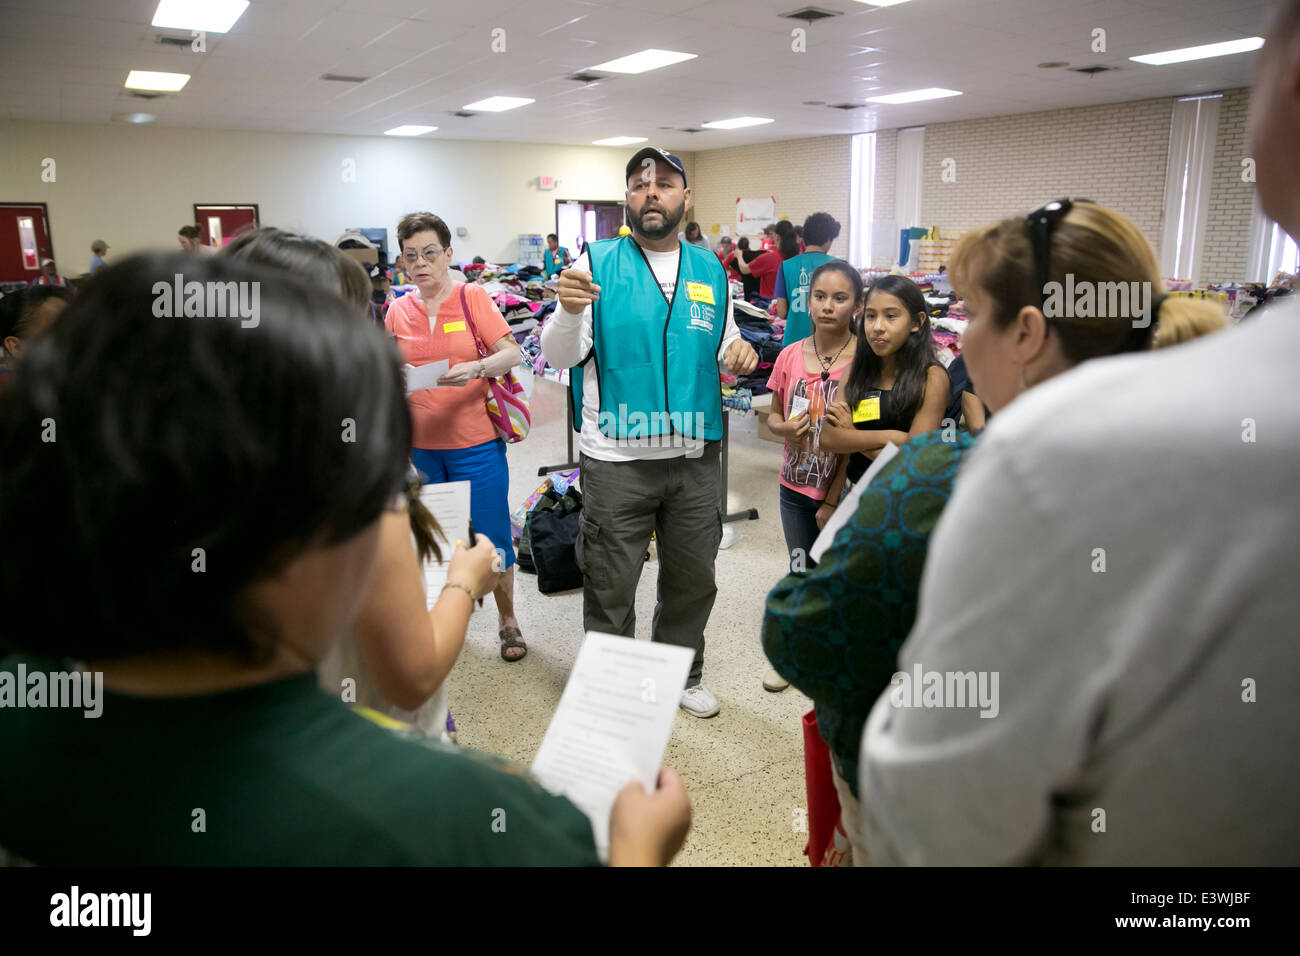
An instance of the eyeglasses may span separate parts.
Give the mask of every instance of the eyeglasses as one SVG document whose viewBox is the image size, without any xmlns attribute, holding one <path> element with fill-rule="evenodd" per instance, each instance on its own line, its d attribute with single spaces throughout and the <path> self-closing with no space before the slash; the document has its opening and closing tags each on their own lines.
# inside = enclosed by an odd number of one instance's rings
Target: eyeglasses
<svg viewBox="0 0 1300 956">
<path fill-rule="evenodd" d="M 437 249 L 435 252 L 427 249 L 423 253 L 411 252 L 404 253 L 401 258 L 409 265 L 414 265 L 422 258 L 429 262 L 433 262 L 438 256 L 445 252 L 445 249 Z"/>
</svg>

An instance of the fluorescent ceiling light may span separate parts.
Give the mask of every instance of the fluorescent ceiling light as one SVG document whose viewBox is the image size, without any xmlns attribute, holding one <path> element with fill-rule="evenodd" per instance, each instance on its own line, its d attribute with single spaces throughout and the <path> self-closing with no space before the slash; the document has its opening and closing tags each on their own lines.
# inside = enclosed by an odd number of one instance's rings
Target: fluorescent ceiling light
<svg viewBox="0 0 1300 956">
<path fill-rule="evenodd" d="M 590 68 L 594 70 L 627 74 L 637 74 L 664 67 L 695 58 L 696 54 L 654 49 L 647 49 L 640 52 L 606 62 Z"/>
<path fill-rule="evenodd" d="M 183 89 L 190 79 L 190 75 L 178 73 L 131 70 L 123 86 L 128 89 L 169 92 L 175 92 Z"/>
<path fill-rule="evenodd" d="M 434 131 L 439 128 L 435 126 L 415 125 L 402 125 L 385 131 L 383 135 L 404 136 L 417 136 Z"/>
<path fill-rule="evenodd" d="M 624 146 L 648 141 L 646 137 L 638 137 L 623 136 L 619 137 L 613 137 L 601 140 L 593 141 L 593 145 L 606 146 Z"/>
<path fill-rule="evenodd" d="M 928 88 L 867 98 L 867 102 L 896 105 L 961 95 L 961 91 L 950 90 L 941 88 Z"/>
<path fill-rule="evenodd" d="M 775 122 L 769 118 L 759 118 L 746 116 L 736 118 L 702 123 L 700 127 L 708 129 L 722 129 L 727 130 L 760 125 Z"/>
<path fill-rule="evenodd" d="M 886 7 L 896 5 L 901 3 L 908 2 L 908 0 L 856 0 L 858 2 L 877 7 Z"/>
<path fill-rule="evenodd" d="M 152 21 L 153 26 L 158 27 L 219 33 L 226 33 L 249 6 L 248 0 L 160 0 Z"/>
<path fill-rule="evenodd" d="M 1130 57 L 1132 61 L 1150 65 L 1166 65 L 1194 60 L 1224 56 L 1253 51 L 1263 47 L 1265 40 L 1259 36 L 1244 39 L 1166 51 Z"/>
<path fill-rule="evenodd" d="M 463 110 L 493 112 L 506 111 L 534 103 L 535 99 L 503 96 L 494 96 L 463 106 Z"/>
</svg>

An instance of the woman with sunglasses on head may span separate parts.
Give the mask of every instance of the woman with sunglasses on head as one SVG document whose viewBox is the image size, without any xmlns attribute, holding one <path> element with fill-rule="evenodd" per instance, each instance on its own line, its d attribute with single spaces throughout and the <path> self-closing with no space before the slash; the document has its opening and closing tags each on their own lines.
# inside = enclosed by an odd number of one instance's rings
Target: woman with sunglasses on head
<svg viewBox="0 0 1300 956">
<path fill-rule="evenodd" d="M 822 448 L 850 455 L 847 470 L 848 481 L 857 482 L 886 444 L 900 445 L 910 437 L 939 428 L 949 395 L 949 380 L 935 353 L 924 296 L 914 282 L 902 276 L 890 275 L 877 280 L 867 292 L 854 362 L 839 398 L 828 408 L 827 425 L 822 434 Z"/>
<path fill-rule="evenodd" d="M 951 494 L 962 461 L 977 439 L 954 429 L 928 433 L 907 441 L 865 490 L 856 511 L 812 572 L 785 578 L 768 597 L 762 644 L 775 669 L 815 701 L 819 731 L 831 749 L 844 826 L 859 864 L 867 854 L 862 812 L 871 808 L 859 804 L 859 755 L 867 716 L 898 670 L 896 658 L 916 619 L 919 590 L 931 534 Z M 1033 234 L 1041 235 L 1040 214 L 1006 220 L 966 234 L 956 248 L 950 273 L 964 299 L 969 322 L 962 348 L 979 395 L 996 414 L 1021 392 L 1088 359 L 1152 347 L 1155 322 L 1143 327 L 1127 314 L 1088 319 L 1045 318 L 1041 271 L 1060 282 L 1070 273 L 1080 282 L 1160 282 L 1155 256 L 1142 234 L 1122 215 L 1082 201 L 1067 209 L 1051 238 L 1050 255 L 1035 254 Z M 1176 341 L 1195 324 L 1222 327 L 1226 322 L 1213 304 L 1187 299 L 1158 301 L 1161 341 Z"/>
<path fill-rule="evenodd" d="M 515 614 L 513 594 L 515 555 L 512 544 L 508 497 L 509 478 L 505 446 L 486 410 L 490 380 L 502 376 L 521 362 L 518 345 L 492 299 L 481 286 L 457 282 L 449 276 L 452 251 L 450 230 L 442 219 L 426 211 L 405 215 L 396 227 L 401 259 L 417 290 L 393 301 L 384 323 L 412 367 L 447 359 L 450 368 L 433 387 L 412 391 L 408 399 L 414 424 L 413 462 L 429 483 L 464 481 L 471 482 L 471 516 L 476 534 L 486 536 L 502 556 L 500 578 L 493 592 L 498 615 L 501 658 L 509 662 L 518 661 L 528 652 Z M 480 358 L 475 336 L 490 353 Z"/>
</svg>

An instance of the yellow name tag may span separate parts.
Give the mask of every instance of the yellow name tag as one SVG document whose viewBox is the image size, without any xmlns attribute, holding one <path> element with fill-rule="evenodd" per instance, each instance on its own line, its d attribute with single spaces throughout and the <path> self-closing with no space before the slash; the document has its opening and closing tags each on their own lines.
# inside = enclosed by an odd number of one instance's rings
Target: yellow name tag
<svg viewBox="0 0 1300 956">
<path fill-rule="evenodd" d="M 686 281 L 687 296 L 690 301 L 711 305 L 716 305 L 712 287 L 705 283 Z"/>
<path fill-rule="evenodd" d="M 852 418 L 853 422 L 864 422 L 878 420 L 880 417 L 880 401 L 879 397 L 874 397 L 862 400 L 854 411 Z"/>
<path fill-rule="evenodd" d="M 454 322 L 444 322 L 443 329 L 445 333 L 450 333 L 460 331 L 466 331 L 466 323 L 463 321 L 458 321 Z"/>
</svg>

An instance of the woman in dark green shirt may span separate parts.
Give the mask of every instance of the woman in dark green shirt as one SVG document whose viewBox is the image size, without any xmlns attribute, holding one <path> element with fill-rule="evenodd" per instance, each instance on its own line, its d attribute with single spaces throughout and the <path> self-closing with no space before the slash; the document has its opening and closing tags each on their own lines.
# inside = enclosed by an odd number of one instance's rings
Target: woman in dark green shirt
<svg viewBox="0 0 1300 956">
<path fill-rule="evenodd" d="M 3 651 L 24 655 L 0 663 L 0 842 L 15 857 L 40 865 L 533 864 L 598 864 L 590 822 L 570 801 L 544 792 L 524 770 L 493 757 L 394 736 L 318 689 L 313 669 L 356 618 L 374 564 L 381 515 L 401 499 L 412 433 L 398 355 L 389 340 L 333 295 L 246 262 L 148 254 L 97 274 L 56 325 L 26 350 L 0 407 L 0 535 L 7 553 L 0 588 Z M 665 864 L 680 846 L 689 823 L 689 803 L 677 776 L 665 768 L 654 795 L 630 785 L 611 813 L 611 864 Z M 13 706 L 17 673 L 71 672 L 71 660 L 103 678 L 95 709 Z M 447 587 L 468 604 L 481 595 L 483 581 L 452 578 Z M 76 569 L 75 596 L 58 568 Z"/>
</svg>

